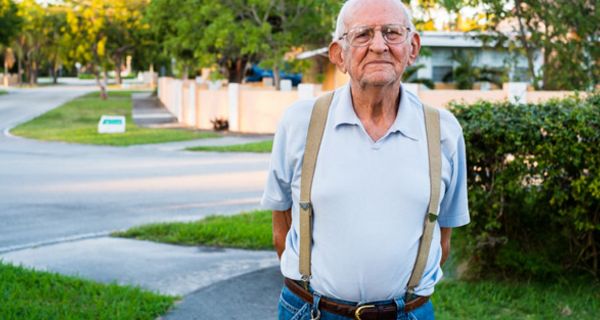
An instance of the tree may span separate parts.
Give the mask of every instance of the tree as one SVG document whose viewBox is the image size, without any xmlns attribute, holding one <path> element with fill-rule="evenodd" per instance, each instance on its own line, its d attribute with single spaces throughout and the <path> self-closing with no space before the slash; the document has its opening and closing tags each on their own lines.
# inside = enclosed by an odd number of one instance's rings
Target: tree
<svg viewBox="0 0 600 320">
<path fill-rule="evenodd" d="M 90 64 L 101 92 L 101 99 L 107 99 L 106 84 L 108 77 L 107 70 L 113 66 L 116 70 L 116 76 L 119 77 L 122 60 L 126 53 L 132 51 L 135 46 L 137 40 L 134 36 L 136 28 L 141 28 L 142 8 L 147 4 L 147 0 L 71 0 L 67 2 L 69 9 L 67 16 L 69 34 L 66 40 L 73 45 L 71 49 L 71 56 L 83 63 Z M 103 81 L 100 80 L 100 71 L 102 71 Z"/>
<path fill-rule="evenodd" d="M 244 47 L 244 51 L 253 54 L 260 59 L 263 66 L 273 68 L 275 86 L 279 87 L 280 78 L 279 73 L 287 64 L 285 54 L 296 48 L 312 48 L 326 45 L 331 39 L 331 34 L 334 28 L 336 14 L 341 4 L 339 1 L 327 0 L 323 1 L 309 0 L 256 0 L 252 1 L 238 0 L 227 0 L 222 2 L 229 7 L 236 10 L 236 19 L 239 23 L 240 29 L 248 32 L 246 37 L 248 44 Z"/>
<path fill-rule="evenodd" d="M 22 22 L 20 18 L 17 13 L 18 9 L 15 3 L 11 0 L 0 0 L 0 46 L 5 46 L 9 44 L 19 31 L 21 26 Z"/>
<path fill-rule="evenodd" d="M 418 78 L 417 76 L 418 70 L 423 68 L 426 66 L 423 64 L 419 64 L 415 65 L 408 66 L 404 71 L 403 75 L 402 73 L 403 81 L 403 82 L 410 83 L 417 83 L 425 85 L 426 87 L 430 89 L 434 89 L 435 85 L 433 81 L 431 79 L 423 78 Z"/>
<path fill-rule="evenodd" d="M 151 57 L 155 60 L 160 60 L 160 56 L 168 58 L 175 58 L 182 70 L 180 77 L 184 78 L 188 78 L 189 69 L 198 65 L 198 61 L 194 58 L 194 53 L 198 44 L 197 40 L 203 33 L 200 23 L 196 21 L 198 16 L 194 12 L 194 7 L 199 11 L 203 10 L 204 4 L 202 0 L 152 0 L 146 11 L 145 21 L 150 27 L 154 45 L 155 43 L 160 49 L 160 55 Z"/>
<path fill-rule="evenodd" d="M 155 0 L 150 3 L 147 17 L 152 28 L 163 35 L 163 51 L 176 59 L 183 69 L 182 76 L 187 77 L 189 68 L 218 65 L 232 82 L 241 82 L 247 62 L 260 62 L 266 67 L 274 69 L 275 83 L 279 84 L 279 70 L 294 65 L 285 59 L 285 54 L 296 48 L 308 48 L 326 45 L 330 40 L 334 25 L 335 15 L 341 3 L 333 0 L 322 1 L 310 0 L 229 0 L 218 2 L 206 0 Z"/>
<path fill-rule="evenodd" d="M 535 88 L 571 90 L 578 89 L 591 89 L 599 83 L 600 75 L 600 48 L 598 44 L 600 40 L 600 18 L 595 0 L 449 0 L 441 1 L 451 8 L 467 4 L 475 5 L 482 4 L 486 9 L 490 21 L 496 34 L 495 40 L 501 45 L 506 44 L 510 50 L 524 55 L 528 62 L 528 72 Z M 540 51 L 543 59 L 543 66 L 540 70 L 536 69 L 536 59 Z M 500 27 L 507 25 L 512 26 L 512 31 L 517 37 L 510 35 Z"/>
<path fill-rule="evenodd" d="M 18 9 L 15 3 L 10 0 L 0 0 L 0 52 L 4 52 L 4 73 L 7 74 L 9 69 L 14 62 L 14 55 L 9 46 L 21 28 L 22 21 L 17 13 Z"/>
<path fill-rule="evenodd" d="M 475 83 L 481 81 L 490 82 L 496 84 L 497 86 L 501 86 L 506 75 L 504 70 L 496 68 L 485 67 L 477 67 L 473 65 L 474 57 L 474 53 L 471 51 L 462 51 L 464 52 L 453 51 L 451 57 L 452 60 L 456 62 L 456 67 L 449 73 L 444 76 L 443 80 L 447 82 L 451 80 L 456 83 L 458 89 L 465 90 L 472 89 Z"/>
<path fill-rule="evenodd" d="M 25 77 L 30 85 L 37 84 L 37 77 L 42 57 L 42 48 L 45 41 L 43 29 L 48 27 L 45 18 L 46 14 L 44 8 L 34 0 L 23 0 L 18 5 L 18 14 L 21 18 L 23 22 L 22 28 L 14 43 L 18 58 L 19 64 L 19 79 L 21 79 L 22 71 L 22 63 L 24 63 L 25 70 Z"/>
<path fill-rule="evenodd" d="M 121 73 L 121 68 L 128 53 L 132 52 L 137 44 L 142 41 L 141 36 L 145 35 L 140 30 L 147 27 L 142 20 L 143 17 L 142 12 L 147 4 L 147 0 L 123 0 L 119 1 L 109 1 L 111 5 L 106 27 L 106 37 L 107 35 L 106 48 L 107 54 L 111 62 L 115 69 L 115 77 L 117 84 L 122 84 Z"/>
<path fill-rule="evenodd" d="M 45 15 L 43 19 L 42 29 L 38 31 L 42 34 L 42 45 L 41 50 L 43 62 L 47 63 L 49 73 L 53 79 L 53 83 L 57 84 L 58 76 L 58 72 L 59 68 L 65 65 L 71 65 L 72 61 L 68 57 L 68 50 L 70 45 L 65 38 L 65 32 L 68 27 L 66 17 L 67 13 L 67 9 L 65 6 L 57 5 L 48 5 L 45 9 Z"/>
</svg>

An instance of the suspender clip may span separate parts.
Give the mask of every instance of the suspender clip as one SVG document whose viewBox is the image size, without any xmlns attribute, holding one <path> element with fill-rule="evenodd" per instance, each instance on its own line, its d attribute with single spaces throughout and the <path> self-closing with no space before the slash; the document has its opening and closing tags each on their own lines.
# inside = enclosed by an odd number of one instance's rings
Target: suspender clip
<svg viewBox="0 0 600 320">
<path fill-rule="evenodd" d="M 312 207 L 312 205 L 310 201 L 304 202 L 300 201 L 302 202 L 299 202 L 300 207 L 305 210 L 310 210 Z"/>
<path fill-rule="evenodd" d="M 300 280 L 305 290 L 309 291 L 309 285 L 311 276 L 307 275 L 302 275 Z"/>
</svg>

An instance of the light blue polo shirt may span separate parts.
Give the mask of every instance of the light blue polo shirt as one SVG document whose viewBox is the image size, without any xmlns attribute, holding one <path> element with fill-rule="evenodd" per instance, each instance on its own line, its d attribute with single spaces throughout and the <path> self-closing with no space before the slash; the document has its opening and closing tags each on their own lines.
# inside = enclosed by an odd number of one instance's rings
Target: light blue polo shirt
<svg viewBox="0 0 600 320">
<path fill-rule="evenodd" d="M 312 200 L 314 211 L 311 286 L 324 296 L 363 303 L 391 299 L 403 296 L 414 265 L 430 195 L 427 143 L 422 105 L 416 96 L 402 88 L 397 118 L 386 134 L 376 142 L 370 138 L 353 109 L 350 88 L 348 84 L 335 92 L 318 157 L 313 181 Z M 299 202 L 301 170 L 309 120 L 315 99 L 296 102 L 286 110 L 275 135 L 272 156 L 266 187 L 261 204 L 270 210 L 285 210 L 292 207 L 292 226 L 286 238 L 286 248 L 281 259 L 281 271 L 285 277 L 297 280 L 301 278 L 299 271 Z M 447 110 L 441 110 L 442 178 L 440 212 L 426 269 L 415 294 L 431 295 L 442 274 L 439 264 L 441 258 L 440 227 L 457 227 L 469 223 L 467 198 L 465 146 L 461 127 L 455 117 Z"/>
</svg>

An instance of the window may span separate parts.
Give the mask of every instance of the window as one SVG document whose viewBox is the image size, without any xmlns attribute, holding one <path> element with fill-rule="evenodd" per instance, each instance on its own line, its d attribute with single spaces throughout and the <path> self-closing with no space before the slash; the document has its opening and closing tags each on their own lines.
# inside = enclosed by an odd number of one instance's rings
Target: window
<svg viewBox="0 0 600 320">
<path fill-rule="evenodd" d="M 432 79 L 435 82 L 452 82 L 454 78 L 450 75 L 450 78 L 445 81 L 443 79 L 447 76 L 446 75 L 451 74 L 453 69 L 452 66 L 433 66 L 433 70 Z"/>
</svg>

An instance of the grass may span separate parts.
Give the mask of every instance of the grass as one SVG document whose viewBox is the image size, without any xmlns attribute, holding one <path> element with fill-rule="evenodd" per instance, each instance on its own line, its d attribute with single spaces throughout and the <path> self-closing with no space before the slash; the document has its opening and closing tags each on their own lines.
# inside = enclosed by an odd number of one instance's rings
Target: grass
<svg viewBox="0 0 600 320">
<path fill-rule="evenodd" d="M 183 245 L 202 245 L 251 249 L 273 249 L 272 240 L 271 211 L 254 211 L 232 216 L 211 216 L 199 221 L 191 222 L 184 222 L 151 224 L 133 228 L 123 232 L 112 233 L 113 236 L 131 238 Z"/>
<path fill-rule="evenodd" d="M 208 146 L 190 147 L 185 150 L 192 151 L 202 151 L 225 152 L 243 152 L 266 153 L 270 153 L 272 149 L 273 141 L 269 140 L 270 141 L 263 141 L 252 143 L 234 145 L 224 146 Z"/>
<path fill-rule="evenodd" d="M 132 102 L 131 96 L 132 92 L 124 91 L 111 91 L 107 100 L 101 100 L 98 93 L 91 93 L 68 102 L 63 105 L 11 130 L 12 134 L 24 137 L 43 140 L 102 145 L 121 146 L 179 141 L 213 137 L 219 137 L 214 133 L 198 132 L 181 129 L 163 129 L 141 128 L 134 124 L 131 116 Z M 121 134 L 97 134 L 97 125 L 101 115 L 122 115 L 126 117 L 126 132 Z"/>
<path fill-rule="evenodd" d="M 482 280 L 472 282 L 457 280 L 447 280 L 436 285 L 436 291 L 432 298 L 436 311 L 436 319 L 530 319 L 575 319 L 580 320 L 591 319 L 597 319 L 600 312 L 600 285 L 592 283 L 585 283 L 580 281 L 557 283 L 550 283 Z"/>
<path fill-rule="evenodd" d="M 497 280 L 463 281 L 451 278 L 443 281 L 436 286 L 436 292 L 433 297 L 437 319 L 591 319 L 596 319 L 600 311 L 600 286 L 599 282 L 563 281 L 550 283 Z M 272 249 L 271 230 L 272 224 L 270 211 L 254 211 L 232 216 L 212 216 L 200 221 L 188 223 L 164 223 L 141 226 L 113 235 L 118 236 L 184 245 L 203 245 L 252 249 Z M 443 269 L 454 268 L 457 264 L 451 257 Z M 460 237 L 454 241 L 455 250 L 461 244 Z"/>
<path fill-rule="evenodd" d="M 8 92 L 4 90 L 0 90 L 0 95 L 3 95 L 8 93 Z"/>
<path fill-rule="evenodd" d="M 155 319 L 169 310 L 178 298 L 160 295 L 134 287 L 111 284 L 102 284 L 73 277 L 64 276 L 53 273 L 35 271 L 21 267 L 0 263 L 0 315 L 0 319 L 8 320 L 27 319 L 58 319 L 62 320 L 75 319 L 149 319 Z"/>
</svg>

